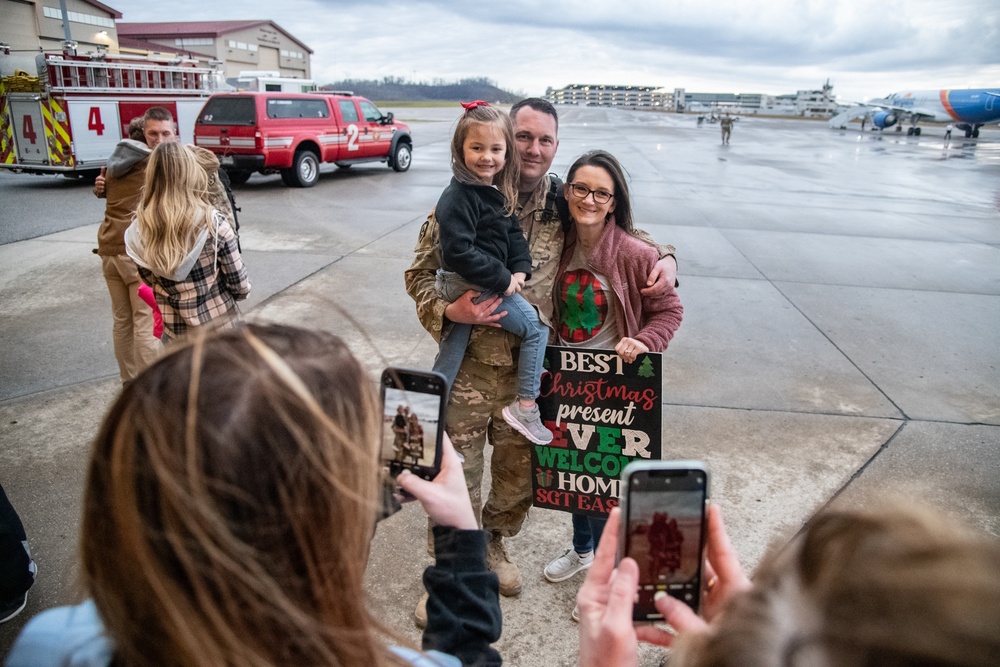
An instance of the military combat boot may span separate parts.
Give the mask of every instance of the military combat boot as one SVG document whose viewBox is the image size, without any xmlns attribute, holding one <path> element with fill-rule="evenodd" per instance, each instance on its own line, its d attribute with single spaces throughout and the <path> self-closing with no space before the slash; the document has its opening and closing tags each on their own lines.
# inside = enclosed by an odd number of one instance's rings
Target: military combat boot
<svg viewBox="0 0 1000 667">
<path fill-rule="evenodd" d="M 495 533 L 490 533 L 491 537 L 487 549 L 487 564 L 490 570 L 497 574 L 499 581 L 499 591 L 501 595 L 508 597 L 517 596 L 522 590 L 522 578 L 518 566 L 512 562 L 507 553 L 502 536 Z"/>
<path fill-rule="evenodd" d="M 414 614 L 414 619 L 416 626 L 420 629 L 425 629 L 428 621 L 427 612 L 427 604 L 430 596 L 425 592 L 422 595 L 416 607 Z"/>
</svg>

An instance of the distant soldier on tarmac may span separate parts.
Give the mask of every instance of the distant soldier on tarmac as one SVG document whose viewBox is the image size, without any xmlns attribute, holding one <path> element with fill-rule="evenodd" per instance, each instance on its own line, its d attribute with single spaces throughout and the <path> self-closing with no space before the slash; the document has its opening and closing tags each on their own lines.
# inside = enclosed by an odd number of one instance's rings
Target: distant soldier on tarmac
<svg viewBox="0 0 1000 667">
<path fill-rule="evenodd" d="M 722 138 L 722 144 L 728 146 L 734 119 L 727 114 L 720 118 L 720 122 Z"/>
</svg>

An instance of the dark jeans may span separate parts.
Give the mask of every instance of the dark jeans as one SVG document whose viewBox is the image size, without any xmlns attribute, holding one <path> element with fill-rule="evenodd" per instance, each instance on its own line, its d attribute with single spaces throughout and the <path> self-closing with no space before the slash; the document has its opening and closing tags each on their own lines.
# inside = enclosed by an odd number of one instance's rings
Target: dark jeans
<svg viewBox="0 0 1000 667">
<path fill-rule="evenodd" d="M 591 551 L 595 551 L 600 541 L 607 519 L 574 513 L 572 517 L 573 533 L 573 548 L 579 554 L 585 554 Z"/>
<path fill-rule="evenodd" d="M 28 550 L 26 535 L 21 521 L 2 488 L 0 485 L 0 603 L 21 597 L 34 584 L 34 565 Z"/>
</svg>

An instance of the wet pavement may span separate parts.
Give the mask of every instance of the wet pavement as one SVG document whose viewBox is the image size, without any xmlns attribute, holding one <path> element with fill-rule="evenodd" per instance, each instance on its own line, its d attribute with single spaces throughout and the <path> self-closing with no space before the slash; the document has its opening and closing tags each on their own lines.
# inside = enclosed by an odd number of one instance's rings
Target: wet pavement
<svg viewBox="0 0 1000 667">
<path fill-rule="evenodd" d="M 718 125 L 696 126 L 695 116 L 562 107 L 558 174 L 587 149 L 604 148 L 618 156 L 630 173 L 637 222 L 660 242 L 677 245 L 685 320 L 664 358 L 664 457 L 704 459 L 713 471 L 712 495 L 722 507 L 744 565 L 752 569 L 770 542 L 787 540 L 818 510 L 831 502 L 859 507 L 900 493 L 915 496 L 988 533 L 1000 536 L 1000 130 L 984 128 L 981 139 L 942 141 L 943 128 L 928 126 L 921 137 L 829 129 L 825 122 L 744 118 L 736 124 L 730 146 L 721 146 Z M 0 480 L 24 519 L 41 571 L 25 615 L 76 599 L 73 566 L 88 441 L 117 389 L 117 370 L 111 348 L 110 304 L 93 248 L 101 207 L 84 184 L 0 173 L 0 309 Z M 416 144 L 412 170 L 400 175 L 376 163 L 344 170 L 328 167 L 315 189 L 285 189 L 278 176 L 256 176 L 238 191 L 245 255 L 254 286 L 249 317 L 328 329 L 344 336 L 374 374 L 387 364 L 429 368 L 436 348 L 419 326 L 402 280 L 422 220 L 448 181 L 448 141 L 457 112 L 451 108 L 392 109 L 412 126 Z M 543 581 L 544 564 L 570 545 L 569 517 L 557 512 L 534 509 L 520 534 L 507 543 L 525 578 L 522 596 L 503 600 L 504 634 L 498 645 L 509 665 L 569 665 L 575 662 L 576 628 L 569 616 L 582 575 L 556 586 Z M 415 506 L 379 526 L 368 573 L 373 607 L 384 622 L 418 642 L 411 618 L 426 564 L 424 520 Z M 0 655 L 5 653 L 21 621 L 0 627 Z M 657 665 L 659 651 L 649 649 L 642 664 Z"/>
</svg>

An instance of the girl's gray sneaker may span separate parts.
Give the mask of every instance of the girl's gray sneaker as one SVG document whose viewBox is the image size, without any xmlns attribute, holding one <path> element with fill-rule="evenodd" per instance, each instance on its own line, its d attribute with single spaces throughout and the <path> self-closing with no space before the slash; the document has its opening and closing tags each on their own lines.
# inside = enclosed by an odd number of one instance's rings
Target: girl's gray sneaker
<svg viewBox="0 0 1000 667">
<path fill-rule="evenodd" d="M 518 399 L 503 409 L 502 414 L 508 424 L 534 444 L 545 445 L 549 444 L 553 438 L 552 433 L 543 425 L 537 404 L 528 409 L 522 407 Z"/>
</svg>

